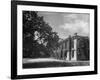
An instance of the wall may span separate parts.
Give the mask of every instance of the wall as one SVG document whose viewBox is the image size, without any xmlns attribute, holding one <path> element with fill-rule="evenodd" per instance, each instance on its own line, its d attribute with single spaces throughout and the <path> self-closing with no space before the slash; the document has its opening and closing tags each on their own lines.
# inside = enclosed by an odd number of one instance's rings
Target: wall
<svg viewBox="0 0 100 80">
<path fill-rule="evenodd" d="M 11 39 L 10 41 L 11 33 L 10 35 L 11 29 L 11 24 L 10 26 L 11 21 L 10 10 L 10 0 L 0 0 L 0 80 L 10 80 L 10 64 L 11 66 L 10 61 L 11 61 L 10 58 L 11 60 L 10 53 L 11 55 L 10 51 L 11 52 L 10 48 L 11 50 L 10 46 L 11 48 L 10 44 L 11 46 Z M 98 61 L 99 65 L 98 63 L 99 70 L 99 74 L 97 75 L 93 75 L 77 76 L 72 76 L 62 77 L 48 78 L 34 79 L 35 80 L 99 80 L 100 78 L 100 53 L 99 55 L 100 51 L 100 45 L 98 45 L 99 49 L 97 50 L 99 51 L 98 54 Z M 37 1 L 54 2 L 65 3 L 69 3 L 84 4 L 97 4 L 99 9 L 98 14 L 100 14 L 100 9 L 100 5 L 98 5 L 100 2 L 100 0 L 35 0 Z M 99 27 L 98 32 L 99 30 L 98 34 L 100 34 L 100 27 Z M 99 20 L 97 21 L 100 21 L 100 15 L 98 17 Z M 100 41 L 100 37 L 99 36 L 98 41 Z M 100 26 L 100 24 L 100 23 L 97 25 Z M 97 43 L 100 44 L 100 42 Z M 24 79 L 27 80 L 29 79 Z"/>
</svg>

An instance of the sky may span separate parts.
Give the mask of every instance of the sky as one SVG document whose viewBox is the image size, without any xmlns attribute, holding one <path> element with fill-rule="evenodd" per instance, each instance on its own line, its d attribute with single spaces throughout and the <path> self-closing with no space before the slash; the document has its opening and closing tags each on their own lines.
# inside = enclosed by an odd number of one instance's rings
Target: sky
<svg viewBox="0 0 100 80">
<path fill-rule="evenodd" d="M 60 38 L 64 39 L 68 37 L 69 35 L 73 36 L 75 32 L 76 33 L 79 35 L 84 36 L 88 36 L 89 38 L 89 31 L 90 23 L 89 25 L 90 21 L 90 15 L 86 13 L 70 13 L 64 12 L 66 13 L 62 12 L 51 12 L 39 11 L 38 14 L 39 16 L 43 16 L 44 17 L 44 21 L 46 22 L 52 27 L 53 31 L 57 32 Z"/>
</svg>

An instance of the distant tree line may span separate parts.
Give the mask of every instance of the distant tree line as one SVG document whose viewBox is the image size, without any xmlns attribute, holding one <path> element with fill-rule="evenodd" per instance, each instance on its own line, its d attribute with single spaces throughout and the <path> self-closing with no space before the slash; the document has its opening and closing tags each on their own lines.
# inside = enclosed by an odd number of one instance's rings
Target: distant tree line
<svg viewBox="0 0 100 80">
<path fill-rule="evenodd" d="M 32 58 L 47 57 L 55 57 L 56 54 L 52 51 L 58 46 L 59 37 L 56 32 L 54 32 L 52 31 L 52 27 L 46 22 L 44 20 L 43 16 L 38 16 L 38 12 L 34 11 L 23 11 L 23 57 L 26 58 Z"/>
</svg>

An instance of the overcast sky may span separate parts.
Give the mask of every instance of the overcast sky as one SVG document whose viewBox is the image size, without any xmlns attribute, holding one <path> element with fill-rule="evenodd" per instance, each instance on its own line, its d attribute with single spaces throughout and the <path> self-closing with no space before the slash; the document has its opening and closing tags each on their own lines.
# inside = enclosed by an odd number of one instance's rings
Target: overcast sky
<svg viewBox="0 0 100 80">
<path fill-rule="evenodd" d="M 46 23 L 47 22 L 53 29 L 53 31 L 57 32 L 60 38 L 64 39 L 68 37 L 70 35 L 74 35 L 74 33 L 78 33 L 78 35 L 87 36 L 89 36 L 89 25 L 90 19 L 89 21 L 90 17 L 89 14 L 84 14 L 80 13 L 82 14 L 76 13 L 68 13 L 54 12 L 43 12 L 39 11 L 38 14 L 39 16 L 43 16 Z"/>
</svg>

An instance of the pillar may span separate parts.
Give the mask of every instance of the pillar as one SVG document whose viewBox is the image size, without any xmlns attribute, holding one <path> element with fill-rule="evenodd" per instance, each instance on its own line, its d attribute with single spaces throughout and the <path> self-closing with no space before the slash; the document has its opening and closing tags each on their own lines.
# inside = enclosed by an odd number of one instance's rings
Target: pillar
<svg viewBox="0 0 100 80">
<path fill-rule="evenodd" d="M 70 58 L 72 59 L 70 60 L 72 60 L 76 61 L 77 59 L 77 39 L 74 39 L 74 49 L 73 47 L 74 52 L 74 56 Z"/>
</svg>

